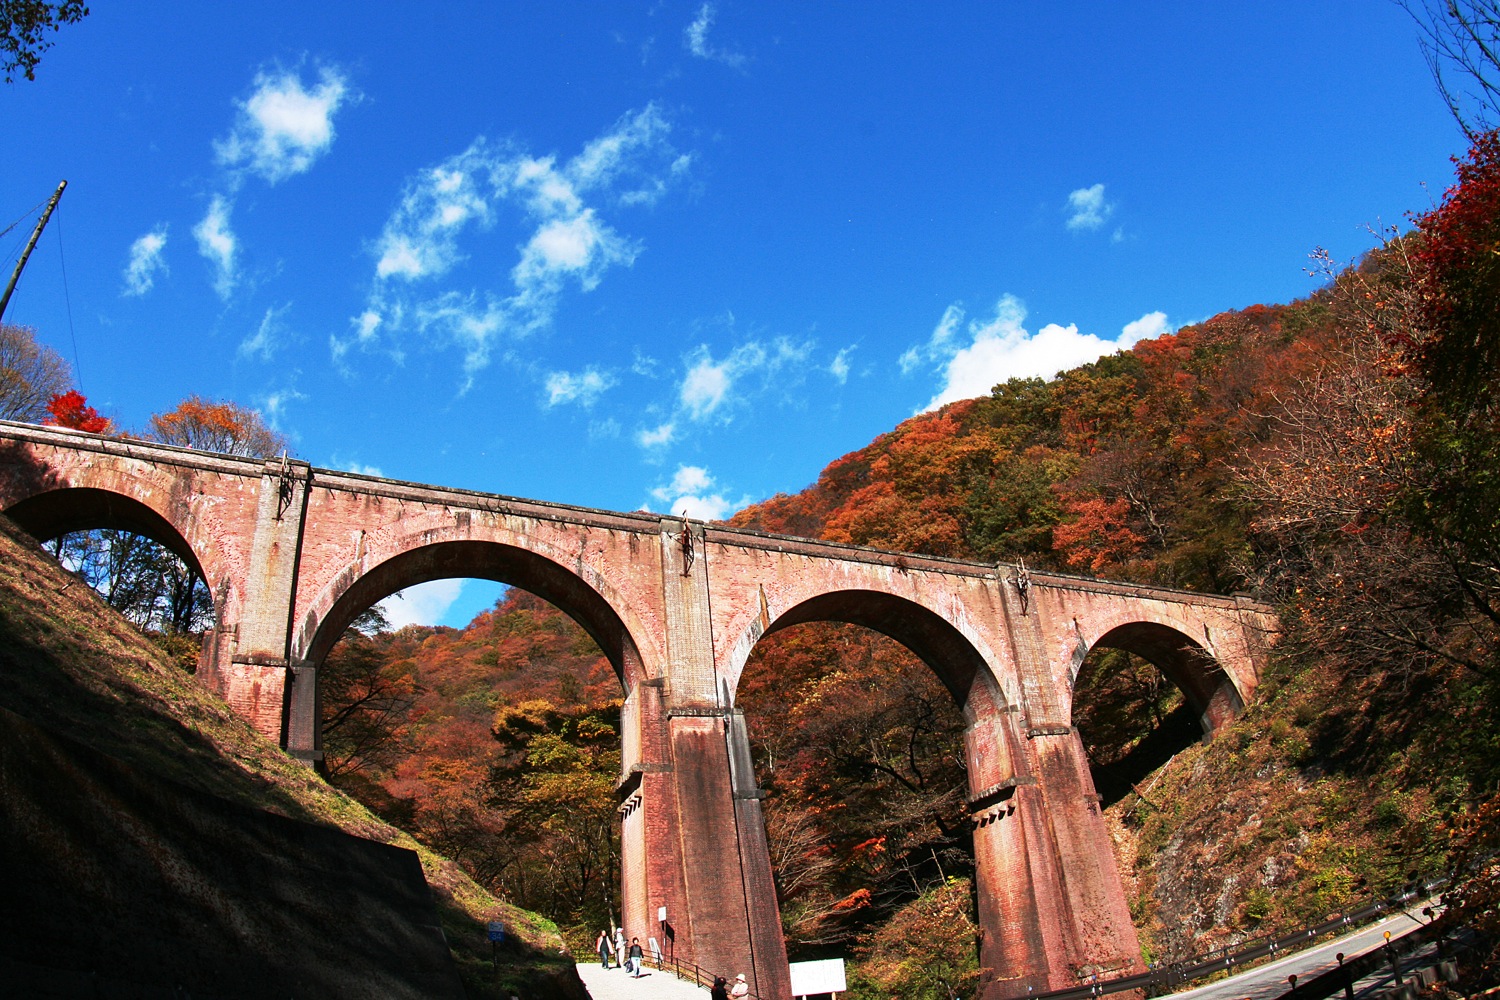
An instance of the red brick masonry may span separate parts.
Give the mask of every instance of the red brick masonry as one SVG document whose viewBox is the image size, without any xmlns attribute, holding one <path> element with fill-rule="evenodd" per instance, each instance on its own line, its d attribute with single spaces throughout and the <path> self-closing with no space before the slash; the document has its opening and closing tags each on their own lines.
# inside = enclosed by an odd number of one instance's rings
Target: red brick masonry
<svg viewBox="0 0 1500 1000">
<path fill-rule="evenodd" d="M 729 975 L 744 970 L 761 998 L 788 998 L 790 987 L 760 802 L 733 697 L 754 643 L 776 629 L 820 619 L 856 623 L 888 634 L 922 657 L 965 712 L 987 998 L 1072 985 L 1080 975 L 1140 969 L 1138 947 L 1071 708 L 1073 680 L 1094 646 L 1130 649 L 1159 666 L 1184 692 L 1210 733 L 1252 698 L 1275 622 L 1268 609 L 1242 598 L 1187 593 L 762 534 L 640 512 L 618 513 L 375 478 L 285 461 L 236 458 L 55 428 L 0 422 L 0 509 L 40 539 L 89 528 L 119 527 L 149 535 L 195 564 L 214 593 L 216 623 L 204 646 L 199 676 L 269 737 L 305 760 L 318 758 L 317 667 L 356 614 L 399 589 L 445 577 L 492 578 L 527 589 L 566 610 L 595 638 L 618 672 L 625 695 L 622 791 L 622 904 L 627 935 L 666 942 L 658 911 L 665 906 L 676 955 Z"/>
</svg>

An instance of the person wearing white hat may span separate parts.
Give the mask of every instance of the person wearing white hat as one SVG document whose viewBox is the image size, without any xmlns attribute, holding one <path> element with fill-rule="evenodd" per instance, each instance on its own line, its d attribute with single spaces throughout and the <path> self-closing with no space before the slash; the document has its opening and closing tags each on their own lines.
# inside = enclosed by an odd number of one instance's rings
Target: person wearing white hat
<svg viewBox="0 0 1500 1000">
<path fill-rule="evenodd" d="M 749 989 L 745 975 L 743 973 L 736 975 L 736 981 L 730 992 L 730 997 L 744 997 L 748 995 Z"/>
</svg>

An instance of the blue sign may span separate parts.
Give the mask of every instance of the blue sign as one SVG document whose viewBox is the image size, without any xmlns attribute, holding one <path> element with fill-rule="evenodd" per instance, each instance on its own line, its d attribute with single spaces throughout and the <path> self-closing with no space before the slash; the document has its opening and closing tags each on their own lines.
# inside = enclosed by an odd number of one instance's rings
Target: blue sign
<svg viewBox="0 0 1500 1000">
<path fill-rule="evenodd" d="M 505 934 L 503 923 L 499 921 L 490 921 L 488 924 L 488 940 L 492 942 L 499 942 L 504 940 Z"/>
</svg>

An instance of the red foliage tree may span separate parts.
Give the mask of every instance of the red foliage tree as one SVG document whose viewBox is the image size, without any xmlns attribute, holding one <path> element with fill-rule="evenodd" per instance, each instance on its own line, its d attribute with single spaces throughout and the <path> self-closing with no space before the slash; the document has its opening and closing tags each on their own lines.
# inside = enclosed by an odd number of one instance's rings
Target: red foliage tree
<svg viewBox="0 0 1500 1000">
<path fill-rule="evenodd" d="M 87 404 L 86 397 L 76 390 L 70 390 L 64 393 L 52 396 L 46 407 L 50 415 L 45 424 L 96 433 L 108 433 L 111 423 L 109 419 L 98 414 L 94 407 Z"/>
</svg>

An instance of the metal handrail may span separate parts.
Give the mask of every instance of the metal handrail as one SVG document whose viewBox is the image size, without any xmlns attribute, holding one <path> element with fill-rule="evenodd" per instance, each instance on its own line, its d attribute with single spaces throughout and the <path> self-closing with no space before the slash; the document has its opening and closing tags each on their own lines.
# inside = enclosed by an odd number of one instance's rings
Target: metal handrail
<svg viewBox="0 0 1500 1000">
<path fill-rule="evenodd" d="M 1327 933 L 1352 927 L 1396 909 L 1415 899 L 1426 897 L 1450 880 L 1444 876 L 1410 887 L 1395 896 L 1373 902 L 1354 911 L 1334 916 L 1319 924 L 1306 927 L 1283 936 L 1252 939 L 1232 954 L 1227 947 L 1218 952 L 1177 961 L 1147 972 L 1045 992 L 1018 995 L 1011 1000 L 1082 1000 L 1130 990 L 1151 990 L 1174 987 L 1221 971 L 1232 972 L 1236 967 L 1307 943 Z"/>
<path fill-rule="evenodd" d="M 711 988 L 715 980 L 721 974 L 703 968 L 695 963 L 677 959 L 664 955 L 654 953 L 643 959 L 644 963 L 661 971 L 673 973 L 677 978 L 705 988 Z M 751 992 L 745 995 L 750 1000 L 761 1000 L 758 994 Z"/>
</svg>

